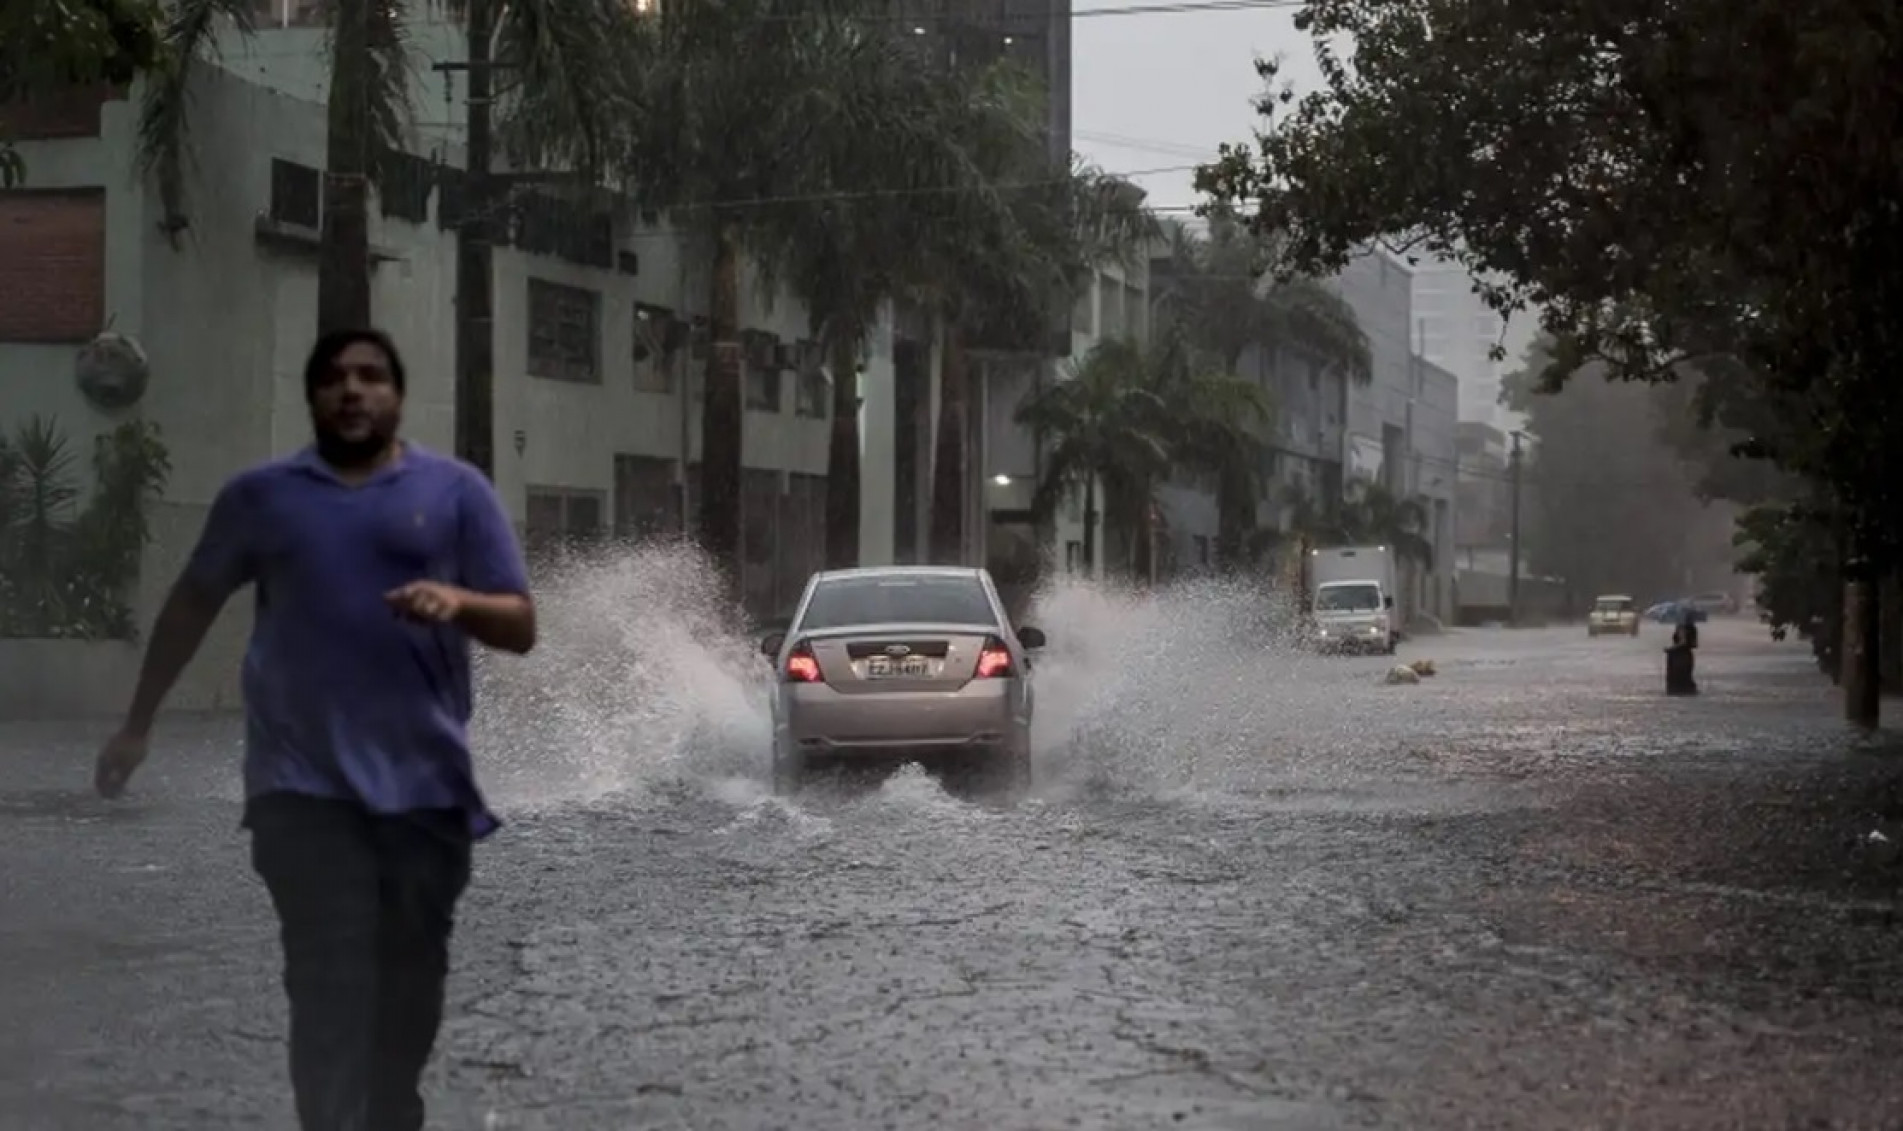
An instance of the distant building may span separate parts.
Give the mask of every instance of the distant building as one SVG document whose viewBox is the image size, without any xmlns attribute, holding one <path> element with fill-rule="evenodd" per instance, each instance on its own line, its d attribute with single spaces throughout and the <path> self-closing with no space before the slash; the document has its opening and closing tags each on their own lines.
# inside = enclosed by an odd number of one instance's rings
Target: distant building
<svg viewBox="0 0 1903 1131">
<path fill-rule="evenodd" d="M 1275 408 L 1271 433 L 1264 437 L 1272 451 L 1256 519 L 1263 530 L 1287 531 L 1299 496 L 1326 505 L 1341 499 L 1356 478 L 1379 484 L 1399 498 L 1419 498 L 1426 514 L 1423 535 L 1435 548 L 1430 568 L 1409 567 L 1400 600 L 1404 613 L 1450 619 L 1458 508 L 1456 426 L 1459 409 L 1457 378 L 1411 353 L 1407 332 L 1411 314 L 1411 281 L 1407 268 L 1386 254 L 1369 254 L 1355 260 L 1333 281 L 1368 337 L 1372 359 L 1371 381 L 1361 385 L 1291 342 L 1275 348 L 1250 347 L 1239 360 L 1239 375 L 1259 383 Z M 1159 493 L 1168 520 L 1173 560 L 1185 570 L 1210 566 L 1218 527 L 1212 485 L 1181 476 Z M 1167 257 L 1152 260 L 1153 277 L 1169 270 Z"/>
<path fill-rule="evenodd" d="M 1508 323 L 1475 292 L 1476 281 L 1466 268 L 1454 262 L 1429 257 L 1414 266 L 1412 281 L 1415 346 L 1430 362 L 1454 374 L 1460 382 L 1461 420 L 1487 424 L 1503 432 L 1523 427 L 1523 421 L 1499 403 L 1502 378 L 1520 368 L 1537 322 L 1532 313 L 1519 313 Z M 1498 362 L 1491 355 L 1496 346 L 1505 353 Z"/>
</svg>

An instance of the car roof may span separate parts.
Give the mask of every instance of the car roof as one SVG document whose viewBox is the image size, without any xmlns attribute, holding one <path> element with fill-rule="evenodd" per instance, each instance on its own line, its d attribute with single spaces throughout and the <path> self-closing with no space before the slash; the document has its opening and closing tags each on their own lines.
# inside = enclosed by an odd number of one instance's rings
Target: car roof
<svg viewBox="0 0 1903 1131">
<path fill-rule="evenodd" d="M 908 565 L 890 565 L 852 568 L 822 571 L 814 577 L 817 582 L 844 580 L 870 580 L 882 578 L 927 577 L 956 577 L 974 579 L 982 578 L 987 572 L 981 568 L 952 566 Z"/>
<path fill-rule="evenodd" d="M 1633 601 L 1632 597 L 1622 594 L 1601 594 L 1595 599 L 1599 601 L 1615 600 L 1620 601 Z"/>
</svg>

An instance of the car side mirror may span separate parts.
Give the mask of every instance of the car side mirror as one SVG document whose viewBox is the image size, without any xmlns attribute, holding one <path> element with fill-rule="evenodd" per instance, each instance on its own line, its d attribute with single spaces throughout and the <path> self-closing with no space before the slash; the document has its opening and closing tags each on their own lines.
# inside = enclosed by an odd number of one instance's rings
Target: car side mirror
<svg viewBox="0 0 1903 1131">
<path fill-rule="evenodd" d="M 1028 650 L 1036 650 L 1044 648 L 1047 643 L 1046 635 L 1039 629 L 1027 626 L 1017 630 L 1017 637 L 1022 647 Z"/>
<path fill-rule="evenodd" d="M 1393 609 L 1395 604 L 1393 596 L 1385 596 L 1383 603 L 1383 607 L 1387 609 Z"/>
<path fill-rule="evenodd" d="M 762 655 L 770 659 L 776 659 L 779 653 L 785 644 L 786 634 L 782 632 L 775 632 L 767 635 L 762 640 L 759 647 Z"/>
</svg>

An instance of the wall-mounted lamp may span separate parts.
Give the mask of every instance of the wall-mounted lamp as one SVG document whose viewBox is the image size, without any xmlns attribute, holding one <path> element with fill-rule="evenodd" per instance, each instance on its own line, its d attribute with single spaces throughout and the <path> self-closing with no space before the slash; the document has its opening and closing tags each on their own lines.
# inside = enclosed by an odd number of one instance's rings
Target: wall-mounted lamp
<svg viewBox="0 0 1903 1131">
<path fill-rule="evenodd" d="M 519 458 L 522 456 L 525 451 L 527 442 L 527 435 L 525 430 L 517 429 L 513 435 L 513 441 L 514 449 Z"/>
</svg>

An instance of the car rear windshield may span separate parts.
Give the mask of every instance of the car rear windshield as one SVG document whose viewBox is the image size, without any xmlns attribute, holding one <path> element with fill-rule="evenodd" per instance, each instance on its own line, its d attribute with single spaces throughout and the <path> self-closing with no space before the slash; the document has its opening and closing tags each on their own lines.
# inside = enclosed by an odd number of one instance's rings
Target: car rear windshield
<svg viewBox="0 0 1903 1131">
<path fill-rule="evenodd" d="M 820 583 L 815 589 L 799 627 L 811 630 L 900 622 L 995 626 L 996 618 L 984 587 L 975 577 L 943 576 L 916 577 L 894 576 L 831 579 Z"/>
<path fill-rule="evenodd" d="M 1614 598 L 1600 598 L 1597 603 L 1597 610 L 1604 612 L 1619 612 L 1626 611 L 1632 608 L 1633 604 L 1630 600 Z"/>
</svg>

